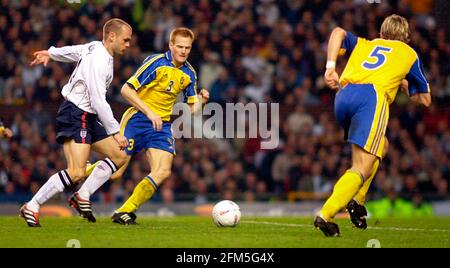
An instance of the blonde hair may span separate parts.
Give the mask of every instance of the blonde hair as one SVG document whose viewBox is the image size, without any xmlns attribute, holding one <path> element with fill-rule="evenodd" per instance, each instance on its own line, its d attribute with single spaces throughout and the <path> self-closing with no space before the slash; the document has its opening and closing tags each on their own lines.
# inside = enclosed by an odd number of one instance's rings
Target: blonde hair
<svg viewBox="0 0 450 268">
<path fill-rule="evenodd" d="M 122 20 L 117 18 L 114 18 L 109 20 L 104 24 L 103 29 L 103 39 L 106 39 L 109 33 L 113 32 L 117 34 L 118 36 L 122 31 L 122 26 L 124 26 L 124 25 L 132 29 L 132 27 L 126 22 Z"/>
<path fill-rule="evenodd" d="M 380 33 L 380 34 L 384 39 L 401 41 L 407 43 L 410 41 L 410 35 L 409 26 L 407 21 L 404 17 L 394 14 L 393 15 L 386 17 L 381 26 Z"/>
<path fill-rule="evenodd" d="M 171 31 L 169 39 L 169 41 L 173 44 L 176 36 L 188 37 L 192 39 L 193 42 L 195 38 L 193 31 L 188 28 L 182 27 L 178 27 Z"/>
</svg>

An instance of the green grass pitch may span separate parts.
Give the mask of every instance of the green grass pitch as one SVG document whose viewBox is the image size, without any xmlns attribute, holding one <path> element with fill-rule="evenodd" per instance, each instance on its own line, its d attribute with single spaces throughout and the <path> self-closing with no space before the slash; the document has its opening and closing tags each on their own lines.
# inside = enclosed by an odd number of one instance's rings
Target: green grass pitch
<svg viewBox="0 0 450 268">
<path fill-rule="evenodd" d="M 78 217 L 65 218 L 45 217 L 41 219 L 42 228 L 28 228 L 22 218 L 2 216 L 0 220 L 0 247 L 40 247 L 65 248 L 69 239 L 78 239 L 82 248 L 103 247 L 203 248 L 262 248 L 343 247 L 366 248 L 369 240 L 377 238 L 382 248 L 400 247 L 404 248 L 415 247 L 431 248 L 440 247 L 450 248 L 450 218 L 420 218 L 408 219 L 392 218 L 379 220 L 369 219 L 369 229 L 363 231 L 352 227 L 348 219 L 341 219 L 337 221 L 341 230 L 341 238 L 327 238 L 319 231 L 312 227 L 312 218 L 300 217 L 243 217 L 239 225 L 233 228 L 221 228 L 214 225 L 210 217 L 194 216 L 160 217 L 138 217 L 139 226 L 123 226 L 111 223 L 108 217 L 99 217 L 97 223 L 89 223 Z"/>
</svg>

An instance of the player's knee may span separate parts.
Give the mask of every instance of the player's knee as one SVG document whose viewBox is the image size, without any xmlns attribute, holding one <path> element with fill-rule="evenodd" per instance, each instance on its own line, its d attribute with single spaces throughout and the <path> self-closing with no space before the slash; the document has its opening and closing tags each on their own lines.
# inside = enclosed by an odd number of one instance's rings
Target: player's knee
<svg viewBox="0 0 450 268">
<path fill-rule="evenodd" d="M 167 168 L 158 168 L 160 169 L 156 170 L 154 176 L 157 177 L 161 182 L 169 177 L 170 177 L 171 173 L 171 169 Z"/>
<path fill-rule="evenodd" d="M 85 178 L 86 168 L 70 168 L 70 166 L 67 170 L 71 179 L 74 183 L 84 179 Z"/>
<path fill-rule="evenodd" d="M 109 158 L 113 161 L 115 165 L 116 165 L 118 169 L 124 165 L 126 164 L 127 160 L 127 156 L 123 151 L 123 153 L 115 155 Z"/>
</svg>

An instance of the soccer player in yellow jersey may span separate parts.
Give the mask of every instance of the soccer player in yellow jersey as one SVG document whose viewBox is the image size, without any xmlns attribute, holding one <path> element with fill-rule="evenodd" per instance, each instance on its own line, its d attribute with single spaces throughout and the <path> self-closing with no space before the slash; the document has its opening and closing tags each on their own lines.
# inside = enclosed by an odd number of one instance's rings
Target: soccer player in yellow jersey
<svg viewBox="0 0 450 268">
<path fill-rule="evenodd" d="M 171 173 L 172 162 L 175 154 L 175 141 L 172 135 L 170 118 L 177 95 L 184 90 L 185 100 L 190 107 L 192 113 L 199 111 L 209 98 L 209 92 L 203 88 L 199 93 L 201 104 L 197 94 L 197 77 L 194 69 L 187 60 L 195 37 L 193 32 L 187 28 L 180 27 L 173 30 L 170 35 L 169 52 L 152 55 L 145 59 L 141 67 L 126 81 L 121 90 L 121 94 L 132 106 L 123 114 L 121 122 L 121 133 L 128 139 L 129 145 L 125 150 L 128 156 L 125 165 L 112 175 L 112 180 L 122 176 L 132 156 L 145 148 L 151 171 L 135 188 L 128 200 L 118 209 L 114 213 L 112 217 L 113 222 L 126 225 L 135 224 L 136 216 L 134 212 L 144 203 L 149 200 L 163 182 Z M 96 164 L 86 170 L 89 173 Z"/>
<path fill-rule="evenodd" d="M 325 83 L 331 88 L 337 91 L 335 99 L 335 114 L 339 123 L 345 130 L 345 139 L 352 145 L 352 166 L 340 178 L 335 185 L 332 193 L 316 217 L 313 225 L 319 229 L 327 236 L 340 236 L 339 227 L 334 221 L 335 215 L 342 209 L 346 207 L 350 215 L 351 220 L 357 228 L 365 229 L 367 225 L 365 218 L 367 214 L 364 204 L 370 184 L 378 168 L 380 162 L 387 152 L 388 142 L 385 135 L 389 114 L 389 106 L 394 100 L 400 86 L 408 91 L 411 99 L 426 106 L 431 104 L 430 88 L 424 75 L 418 55 L 407 43 L 409 39 L 409 27 L 406 19 L 397 15 L 391 15 L 383 21 L 380 32 L 380 39 L 368 40 L 358 37 L 338 27 L 333 30 L 328 45 L 328 51 L 326 69 L 324 76 Z M 338 55 L 345 53 L 350 54 L 348 62 L 340 78 L 335 69 L 336 62 Z"/>
</svg>

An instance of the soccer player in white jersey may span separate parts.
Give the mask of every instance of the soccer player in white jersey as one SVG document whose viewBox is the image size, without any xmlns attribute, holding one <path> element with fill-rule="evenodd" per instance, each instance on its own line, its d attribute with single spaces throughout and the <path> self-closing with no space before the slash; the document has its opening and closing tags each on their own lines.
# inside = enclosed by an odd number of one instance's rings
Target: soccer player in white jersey
<svg viewBox="0 0 450 268">
<path fill-rule="evenodd" d="M 24 204 L 20 209 L 20 214 L 30 227 L 40 227 L 39 218 L 39 210 L 41 205 L 55 195 L 64 191 L 73 189 L 76 184 L 85 178 L 86 165 L 91 149 L 107 156 L 93 171 L 76 194 L 72 195 L 68 203 L 90 222 L 95 222 L 90 201 L 83 196 L 89 196 L 101 185 L 119 168 L 124 164 L 125 154 L 124 150 L 128 145 L 128 141 L 120 132 L 119 124 L 114 117 L 110 106 L 106 100 L 106 92 L 113 78 L 113 56 L 122 55 L 130 45 L 132 30 L 131 26 L 123 20 L 117 19 L 111 19 L 104 24 L 103 31 L 103 41 L 94 41 L 86 44 L 56 48 L 52 46 L 47 50 L 38 51 L 34 53 L 35 58 L 30 65 L 42 64 L 47 67 L 49 60 L 64 62 L 78 62 L 67 84 L 61 89 L 65 100 L 59 109 L 56 117 L 57 139 L 58 143 L 63 144 L 64 154 L 67 161 L 67 169 L 62 170 L 51 176 L 30 201 Z"/>
</svg>

